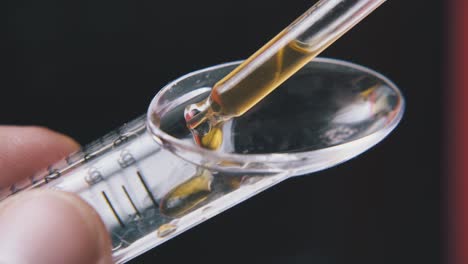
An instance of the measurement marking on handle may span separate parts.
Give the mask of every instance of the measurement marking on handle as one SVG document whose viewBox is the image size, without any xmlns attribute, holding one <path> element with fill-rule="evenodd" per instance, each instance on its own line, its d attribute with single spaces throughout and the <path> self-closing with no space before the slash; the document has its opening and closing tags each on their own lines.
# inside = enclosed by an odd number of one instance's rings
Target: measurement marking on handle
<svg viewBox="0 0 468 264">
<path fill-rule="evenodd" d="M 137 172 L 138 178 L 139 178 L 143 186 L 151 200 L 153 204 L 157 209 L 159 208 L 159 204 L 156 201 L 153 195 L 148 186 L 143 178 L 141 173 L 138 170 Z"/>
<path fill-rule="evenodd" d="M 122 185 L 122 188 L 125 194 L 129 201 L 136 213 L 138 217 L 141 217 L 141 215 L 134 202 L 131 198 L 125 187 L 125 186 Z"/>
<path fill-rule="evenodd" d="M 119 223 L 122 228 L 126 227 L 125 226 L 122 220 L 117 213 L 114 207 L 111 203 L 107 195 L 103 190 L 101 193 L 103 196 L 106 202 L 110 208 L 114 215 L 116 219 Z"/>
</svg>

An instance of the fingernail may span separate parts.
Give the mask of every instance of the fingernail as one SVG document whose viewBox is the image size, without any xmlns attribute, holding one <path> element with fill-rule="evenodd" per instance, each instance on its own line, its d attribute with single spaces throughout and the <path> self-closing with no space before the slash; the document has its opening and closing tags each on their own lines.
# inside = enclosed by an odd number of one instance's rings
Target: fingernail
<svg viewBox="0 0 468 264">
<path fill-rule="evenodd" d="M 109 235 L 96 212 L 85 202 L 76 196 L 64 192 L 48 190 L 34 190 L 36 191 L 25 192 L 12 197 L 0 204 L 0 263 L 28 264 L 33 263 L 40 264 L 87 263 L 104 264 L 111 263 L 111 245 Z"/>
</svg>

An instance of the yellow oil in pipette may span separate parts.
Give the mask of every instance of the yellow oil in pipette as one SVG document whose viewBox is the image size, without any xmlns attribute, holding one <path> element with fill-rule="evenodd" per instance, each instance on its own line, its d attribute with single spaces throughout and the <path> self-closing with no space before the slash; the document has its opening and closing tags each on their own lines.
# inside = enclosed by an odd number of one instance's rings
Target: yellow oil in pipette
<svg viewBox="0 0 468 264">
<path fill-rule="evenodd" d="M 186 116 L 187 123 L 194 133 L 199 133 L 194 135 L 197 144 L 206 148 L 214 150 L 218 148 L 222 143 L 222 127 L 221 123 L 226 119 L 242 115 L 266 96 L 319 53 L 320 51 L 313 52 L 303 47 L 296 41 L 292 41 L 282 48 L 273 56 L 268 59 L 260 66 L 230 89 L 223 90 L 225 84 L 233 76 L 237 74 L 246 65 L 253 60 L 272 45 L 281 36 L 277 36 L 258 51 L 250 58 L 221 80 L 215 84 L 208 100 L 197 105 L 208 104 L 210 105 L 205 117 L 211 124 L 207 131 L 197 131 L 197 127 L 201 124 L 195 124 Z M 219 116 L 223 117 L 221 120 Z"/>
<path fill-rule="evenodd" d="M 210 96 L 213 105 L 217 105 L 219 109 L 217 114 L 225 116 L 233 117 L 242 115 L 275 89 L 308 62 L 319 54 L 321 51 L 313 51 L 309 50 L 296 41 L 292 41 L 278 51 L 275 55 L 270 58 L 230 89 L 223 91 L 223 85 L 234 75 L 238 72 L 243 65 L 236 69 L 217 83 L 213 88 Z M 270 44 L 268 44 L 257 52 L 262 53 Z"/>
<path fill-rule="evenodd" d="M 209 97 L 205 100 L 187 107 L 185 113 L 185 118 L 188 127 L 191 131 L 197 144 L 203 147 L 214 150 L 218 149 L 222 143 L 222 125 L 224 121 L 242 115 L 315 57 L 386 0 L 322 0 L 317 3 L 305 13 L 224 78 L 214 85 Z"/>
<path fill-rule="evenodd" d="M 214 86 L 209 98 L 205 101 L 197 104 L 196 106 L 209 105 L 208 109 L 205 114 L 204 120 L 210 122 L 209 127 L 196 130 L 203 122 L 196 124 L 196 119 L 190 119 L 190 115 L 186 115 L 187 124 L 191 129 L 197 144 L 209 149 L 216 150 L 222 143 L 222 122 L 233 117 L 239 116 L 243 114 L 260 101 L 321 52 L 326 46 L 319 50 L 314 50 L 308 49 L 306 45 L 296 40 L 290 42 L 257 67 L 244 78 L 228 89 L 224 89 L 227 82 L 247 65 L 254 60 L 273 45 L 283 36 L 279 35 L 268 43 Z M 188 112 L 193 109 L 187 108 Z"/>
</svg>

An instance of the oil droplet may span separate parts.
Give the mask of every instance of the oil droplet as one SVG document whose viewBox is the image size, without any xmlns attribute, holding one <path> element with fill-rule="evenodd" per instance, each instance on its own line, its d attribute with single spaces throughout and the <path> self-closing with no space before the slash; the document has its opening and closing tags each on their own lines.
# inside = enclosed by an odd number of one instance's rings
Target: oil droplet
<svg viewBox="0 0 468 264">
<path fill-rule="evenodd" d="M 218 125 L 212 128 L 211 129 L 207 134 L 201 137 L 200 144 L 203 147 L 212 150 L 216 150 L 221 146 L 223 138 L 223 132 L 219 123 Z"/>
<path fill-rule="evenodd" d="M 204 169 L 198 169 L 196 175 L 187 181 L 179 185 L 172 190 L 161 200 L 160 207 L 161 213 L 167 216 L 174 217 L 179 217 L 191 211 L 199 204 L 208 198 L 211 191 L 211 185 L 213 178 L 212 174 L 208 171 Z"/>
<path fill-rule="evenodd" d="M 224 122 L 222 120 L 218 120 L 212 119 L 215 117 L 214 113 L 216 104 L 212 104 L 210 99 L 204 100 L 198 103 L 187 106 L 184 112 L 184 117 L 187 123 L 186 123 L 192 134 L 196 144 L 202 147 L 212 150 L 216 150 L 222 145 L 223 135 L 222 127 Z"/>
<path fill-rule="evenodd" d="M 172 233 L 176 230 L 177 230 L 177 225 L 170 223 L 169 223 L 161 225 L 158 229 L 157 232 L 158 237 L 164 237 Z"/>
</svg>

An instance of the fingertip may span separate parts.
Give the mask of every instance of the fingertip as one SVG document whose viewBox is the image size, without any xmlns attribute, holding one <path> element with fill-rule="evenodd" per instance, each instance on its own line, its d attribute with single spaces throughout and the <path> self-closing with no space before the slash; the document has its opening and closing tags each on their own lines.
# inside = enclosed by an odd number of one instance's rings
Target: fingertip
<svg viewBox="0 0 468 264">
<path fill-rule="evenodd" d="M 44 168 L 57 161 L 63 158 L 67 155 L 79 149 L 79 144 L 69 137 L 40 126 L 27 126 L 23 127 L 17 126 L 0 126 L 0 188 L 10 185 L 19 180 L 31 176 L 40 169 Z"/>
<path fill-rule="evenodd" d="M 66 153 L 79 149 L 80 147 L 79 143 L 70 137 L 62 133 L 55 131 L 43 126 L 38 126 L 35 125 L 31 126 L 18 127 L 19 129 L 23 129 L 27 131 L 26 133 L 29 134 L 37 135 L 42 138 L 48 137 L 49 138 L 53 138 L 60 141 L 60 150 L 64 151 Z"/>
<path fill-rule="evenodd" d="M 112 262 L 110 237 L 101 219 L 92 207 L 75 195 L 58 191 L 46 190 L 37 190 L 19 194 L 13 197 L 0 207 L 0 255 L 0 263 L 35 263 L 39 264 L 84 263 L 107 264 Z"/>
</svg>

